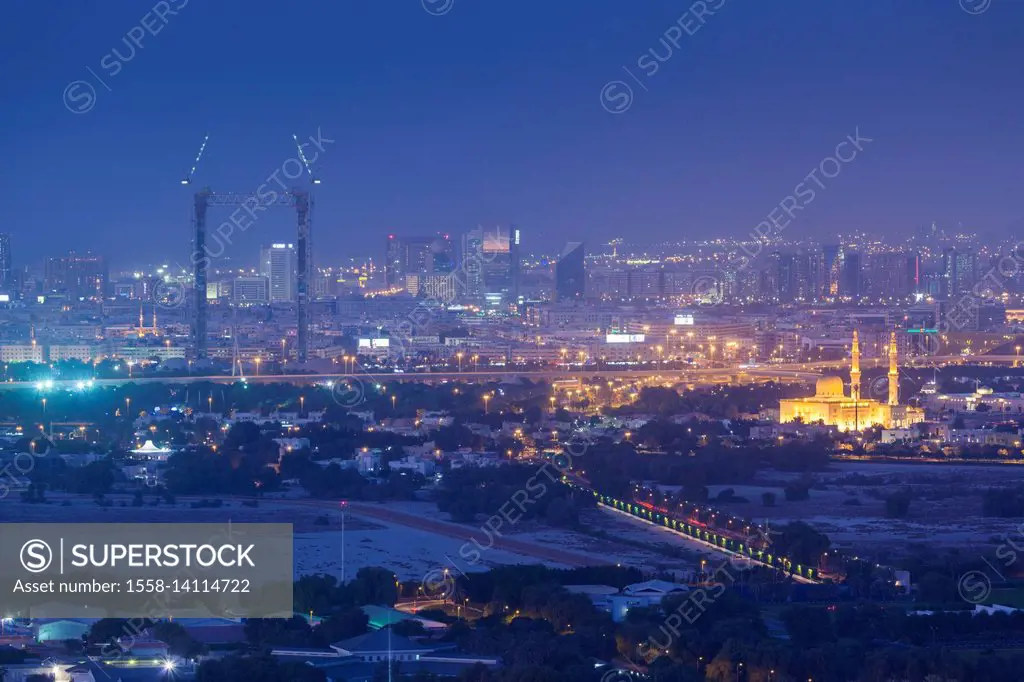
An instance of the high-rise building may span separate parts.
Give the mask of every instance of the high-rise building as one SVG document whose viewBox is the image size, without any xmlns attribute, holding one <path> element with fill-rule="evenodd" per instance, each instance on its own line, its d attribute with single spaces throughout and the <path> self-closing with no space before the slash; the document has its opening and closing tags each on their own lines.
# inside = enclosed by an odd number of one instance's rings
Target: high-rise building
<svg viewBox="0 0 1024 682">
<path fill-rule="evenodd" d="M 518 227 L 512 226 L 511 230 L 510 247 L 510 262 L 512 285 L 512 300 L 517 306 L 522 298 L 520 289 L 521 283 L 521 257 L 520 250 L 521 232 Z"/>
<path fill-rule="evenodd" d="M 385 285 L 389 287 L 397 286 L 401 280 L 404 274 L 403 270 L 402 241 L 393 234 L 389 234 L 387 238 L 384 265 L 384 275 Z"/>
<path fill-rule="evenodd" d="M 10 235 L 5 233 L 0 233 L 0 289 L 7 289 L 11 288 L 13 284 L 12 277 L 12 261 Z"/>
<path fill-rule="evenodd" d="M 108 271 L 105 258 L 87 252 L 82 256 L 73 251 L 69 251 L 68 255 L 63 257 L 52 257 L 47 259 L 45 273 L 45 287 L 48 292 L 62 293 L 74 298 L 104 298 L 108 278 Z"/>
<path fill-rule="evenodd" d="M 870 254 L 865 272 L 865 291 L 873 296 L 881 299 L 906 297 L 918 290 L 918 271 L 916 255 L 910 255 L 902 251 L 890 251 Z"/>
<path fill-rule="evenodd" d="M 837 244 L 823 245 L 822 254 L 823 258 L 822 269 L 822 295 L 826 297 L 832 297 L 840 294 L 840 276 L 842 264 L 842 247 Z"/>
<path fill-rule="evenodd" d="M 862 261 L 860 253 L 842 249 L 840 253 L 840 261 L 839 294 L 856 300 L 862 296 Z"/>
<path fill-rule="evenodd" d="M 403 278 L 409 275 L 415 275 L 420 278 L 431 275 L 452 273 L 455 263 L 454 247 L 447 233 L 431 236 L 420 236 L 400 237 L 388 235 L 385 257 L 385 282 L 388 287 L 401 286 Z"/>
<path fill-rule="evenodd" d="M 232 302 L 239 305 L 259 305 L 266 304 L 269 300 L 270 283 L 267 277 L 259 276 L 241 276 L 235 278 L 232 283 Z"/>
<path fill-rule="evenodd" d="M 260 261 L 260 275 L 269 281 L 269 299 L 270 303 L 291 302 L 295 300 L 296 286 L 296 250 L 293 244 L 278 243 L 262 249 Z"/>
<path fill-rule="evenodd" d="M 466 235 L 464 240 L 463 259 L 467 295 L 492 308 L 505 308 L 517 302 L 520 271 L 519 258 L 518 229 L 512 230 L 498 228 L 477 228 Z"/>
<path fill-rule="evenodd" d="M 556 297 L 558 301 L 579 300 L 584 297 L 586 277 L 585 272 L 585 248 L 583 242 L 568 242 L 564 248 L 556 264 Z"/>
<path fill-rule="evenodd" d="M 976 254 L 969 249 L 951 247 L 944 250 L 942 266 L 943 294 L 948 298 L 971 292 L 975 283 L 976 271 Z"/>
</svg>

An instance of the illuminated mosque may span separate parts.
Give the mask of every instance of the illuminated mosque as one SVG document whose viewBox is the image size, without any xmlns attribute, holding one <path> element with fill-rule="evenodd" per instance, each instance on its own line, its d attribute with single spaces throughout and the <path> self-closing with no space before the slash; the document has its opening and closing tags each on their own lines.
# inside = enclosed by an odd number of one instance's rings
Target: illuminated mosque
<svg viewBox="0 0 1024 682">
<path fill-rule="evenodd" d="M 843 380 L 838 376 L 823 377 L 817 380 L 815 396 L 804 398 L 784 399 L 780 401 L 780 422 L 791 422 L 799 420 L 806 424 L 821 422 L 845 431 L 856 431 L 879 424 L 885 428 L 902 428 L 924 421 L 924 411 L 919 408 L 899 404 L 899 385 L 896 336 L 895 331 L 891 334 L 889 348 L 888 398 L 886 402 L 861 397 L 860 350 L 857 330 L 853 334 L 850 375 L 850 397 L 845 396 Z"/>
</svg>

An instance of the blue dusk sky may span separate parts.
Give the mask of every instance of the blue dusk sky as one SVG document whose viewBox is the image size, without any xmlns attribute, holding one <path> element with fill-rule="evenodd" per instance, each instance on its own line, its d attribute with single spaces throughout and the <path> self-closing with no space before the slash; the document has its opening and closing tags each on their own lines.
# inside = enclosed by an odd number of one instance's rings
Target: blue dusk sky
<svg viewBox="0 0 1024 682">
<path fill-rule="evenodd" d="M 706 0 L 702 3 L 655 0 L 169 0 L 165 2 L 10 0 L 0 29 L 4 205 L 0 230 L 12 234 L 16 264 L 26 265 L 71 248 L 103 252 L 115 267 L 188 260 L 191 191 L 208 184 L 216 191 L 252 192 L 296 153 L 291 135 L 332 139 L 318 158 L 314 234 L 315 262 L 328 265 L 353 256 L 381 257 L 388 233 L 462 232 L 480 225 L 519 225 L 527 251 L 557 251 L 566 240 L 585 240 L 592 249 L 615 237 L 645 242 L 745 235 L 855 130 L 870 140 L 792 221 L 790 235 L 825 239 L 853 229 L 898 237 L 934 220 L 1000 239 L 1020 225 L 1024 150 L 1024 2 L 1017 0 Z M 283 209 L 265 214 L 234 242 L 232 255 L 254 263 L 260 244 L 293 239 L 293 214 Z M 211 140 L 191 188 L 179 185 L 207 132 Z"/>
</svg>

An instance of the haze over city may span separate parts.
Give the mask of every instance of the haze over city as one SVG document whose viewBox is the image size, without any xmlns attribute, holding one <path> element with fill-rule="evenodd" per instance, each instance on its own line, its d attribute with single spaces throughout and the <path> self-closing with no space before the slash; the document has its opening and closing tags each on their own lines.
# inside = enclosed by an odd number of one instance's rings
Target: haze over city
<svg viewBox="0 0 1024 682">
<path fill-rule="evenodd" d="M 385 3 L 309 2 L 294 16 L 273 2 L 189 3 L 134 45 L 122 39 L 138 21 L 135 4 L 119 1 L 54 11 L 45 3 L 16 3 L 3 27 L 7 101 L 2 121 L 9 158 L 3 181 L 11 197 L 5 221 L 41 238 L 23 242 L 26 256 L 43 258 L 47 241 L 118 252 L 116 266 L 151 261 L 155 251 L 185 259 L 182 239 L 188 235 L 188 198 L 177 185 L 206 132 L 213 140 L 196 180 L 222 191 L 251 191 L 291 153 L 291 135 L 308 136 L 318 129 L 339 143 L 322 160 L 318 249 L 336 258 L 376 255 L 380 238 L 394 230 L 458 232 L 481 224 L 514 223 L 523 227 L 533 250 L 556 250 L 559 237 L 583 233 L 605 241 L 630 232 L 652 242 L 714 234 L 742 237 L 854 127 L 878 141 L 792 229 L 803 238 L 855 230 L 894 235 L 937 220 L 1001 238 L 1023 216 L 1014 197 L 1022 145 L 1014 127 L 1021 103 L 1017 32 L 1024 10 L 1019 2 L 992 0 L 995 12 L 969 15 L 957 3 L 922 0 L 822 4 L 811 0 L 748 7 L 726 2 L 673 43 L 662 40 L 688 6 L 662 0 L 635 6 L 603 0 L 589 3 L 461 3 L 443 16 L 394 10 Z M 604 84 L 622 78 L 636 90 L 627 113 L 610 116 L 599 100 Z M 96 87 L 95 107 L 77 116 L 60 104 L 63 89 L 77 79 Z M 651 77 L 636 62 L 651 49 L 665 60 Z M 273 240 L 284 224 L 267 219 L 254 238 Z M 122 56 L 116 76 L 100 64 L 116 48 Z M 140 228 L 148 232 L 145 244 L 132 237 Z"/>
<path fill-rule="evenodd" d="M 443 682 L 1011 682 L 1024 666 L 1024 569 L 1018 561 L 1024 508 L 1024 222 L 1019 183 L 1023 3 L 1015 0 L 563 1 L 156 0 L 149 5 L 112 0 L 96 5 L 15 2 L 1 26 L 5 206 L 0 221 L 0 682 Z"/>
</svg>

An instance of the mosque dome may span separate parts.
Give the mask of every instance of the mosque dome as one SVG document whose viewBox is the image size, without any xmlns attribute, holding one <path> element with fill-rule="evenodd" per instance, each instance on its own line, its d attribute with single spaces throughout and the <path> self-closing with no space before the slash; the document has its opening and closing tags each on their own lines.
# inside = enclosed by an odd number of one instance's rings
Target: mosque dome
<svg viewBox="0 0 1024 682">
<path fill-rule="evenodd" d="M 842 380 L 839 376 L 820 377 L 816 383 L 816 397 L 844 397 L 844 385 Z"/>
</svg>

